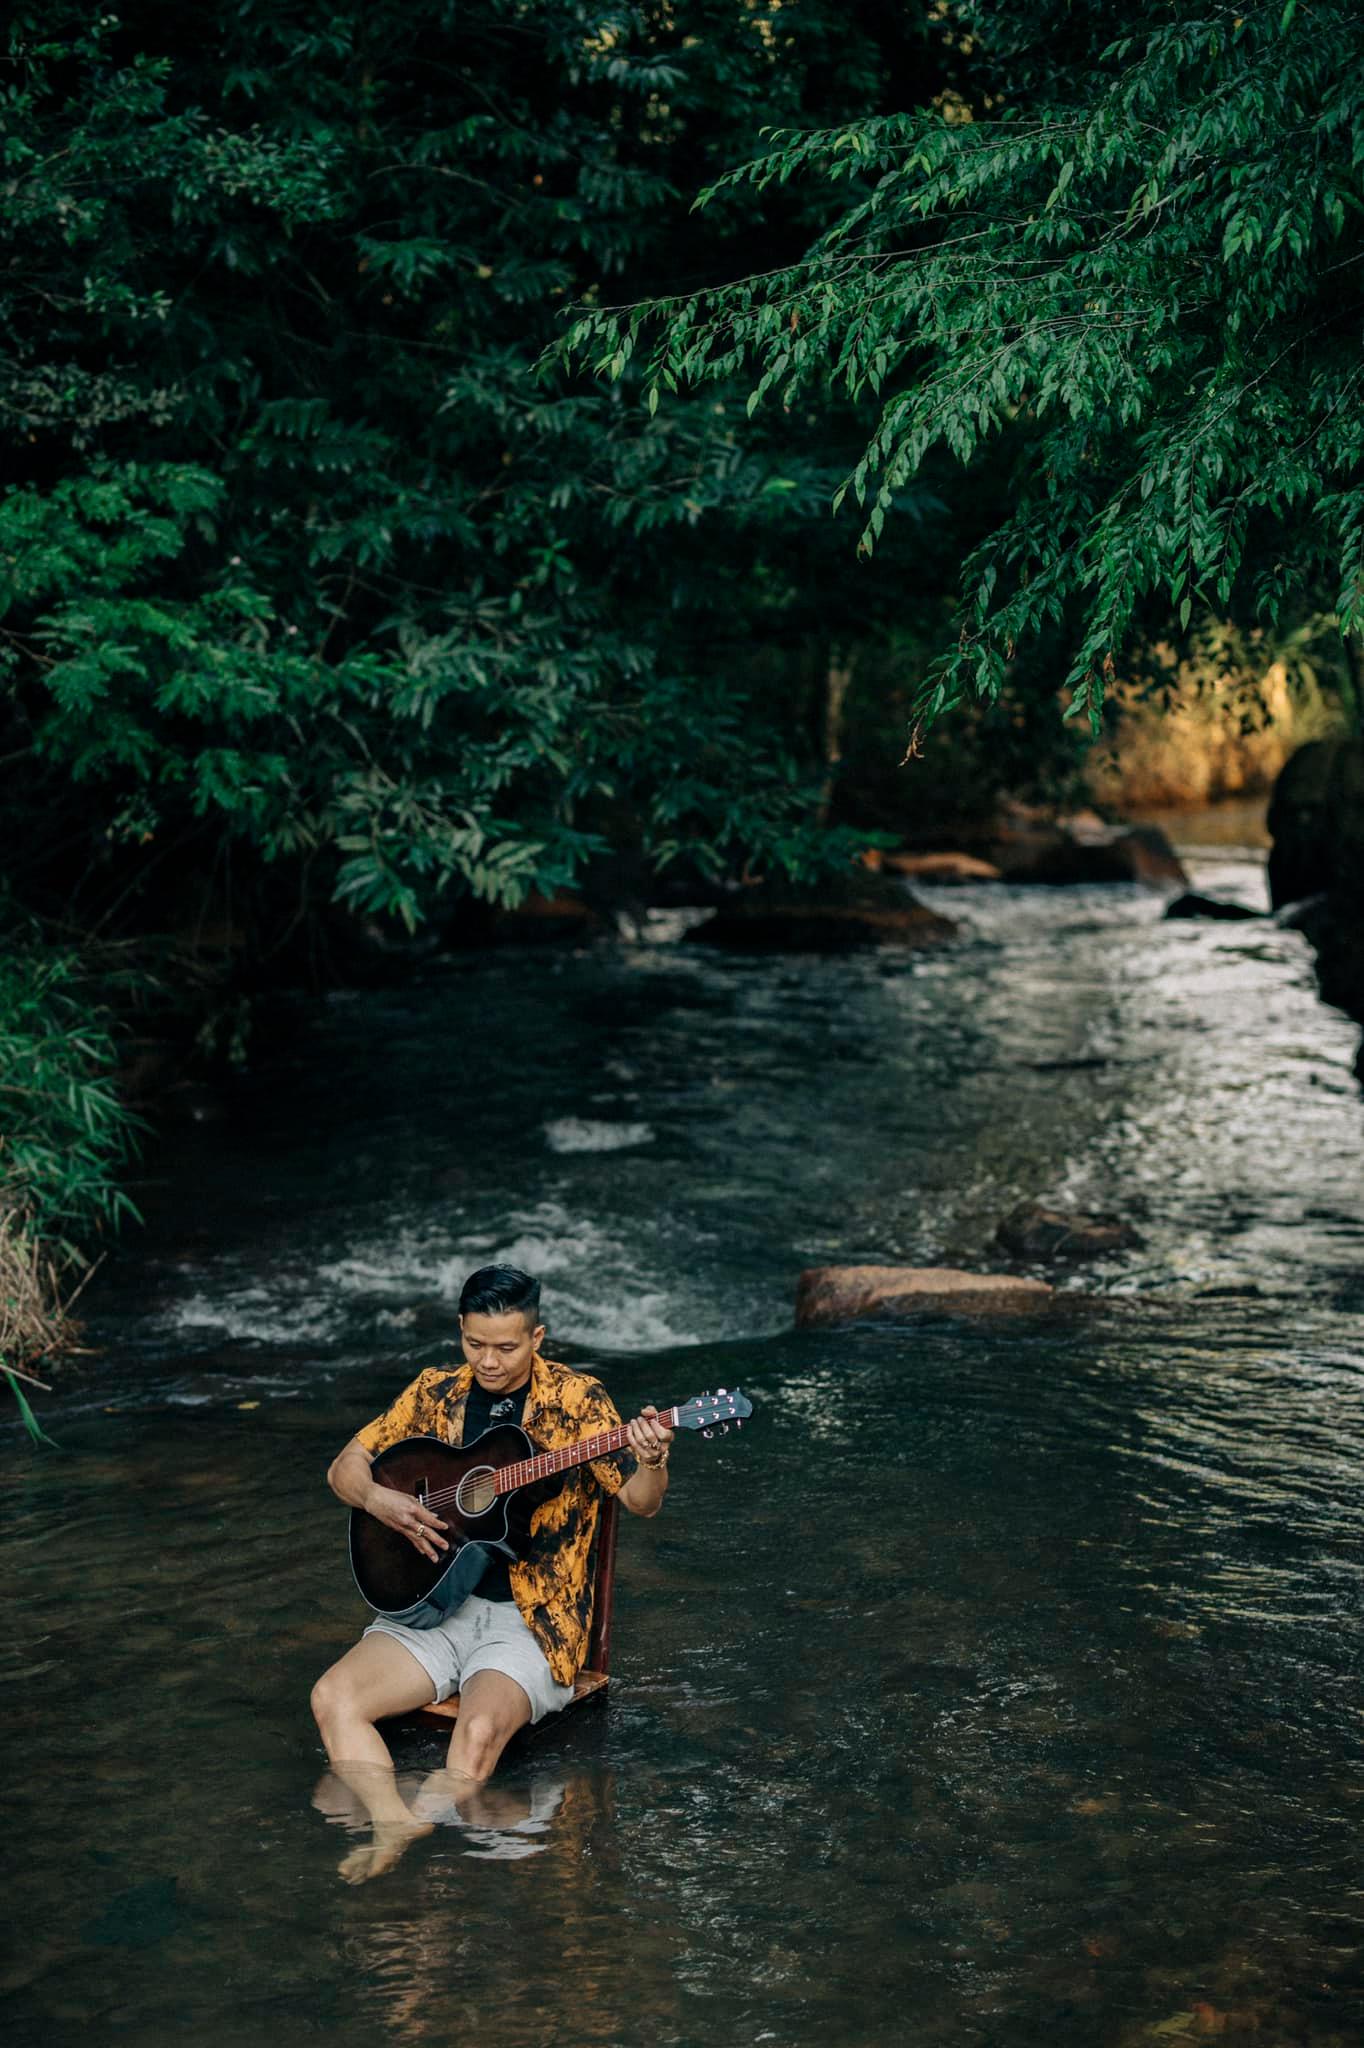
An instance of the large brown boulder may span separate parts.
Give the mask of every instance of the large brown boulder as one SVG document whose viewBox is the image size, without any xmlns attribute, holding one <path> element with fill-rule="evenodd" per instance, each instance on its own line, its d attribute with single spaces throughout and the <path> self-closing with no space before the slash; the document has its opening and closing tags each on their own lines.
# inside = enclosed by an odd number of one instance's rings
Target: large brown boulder
<svg viewBox="0 0 1364 2048">
<path fill-rule="evenodd" d="M 1149 886 L 1188 888 L 1190 879 L 1171 842 L 1161 828 L 1151 825 L 1134 825 L 1117 831 L 1107 842 L 1108 850 L 1118 855 L 1127 865 L 1131 879 Z"/>
<path fill-rule="evenodd" d="M 992 826 L 980 849 L 990 864 L 998 867 L 1006 880 L 1026 879 L 1029 870 L 1070 840 L 1072 834 L 1050 812 L 1007 798 L 1001 801 Z"/>
<path fill-rule="evenodd" d="M 1009 871 L 1010 881 L 1055 886 L 1102 883 L 1138 883 L 1157 888 L 1188 888 L 1189 878 L 1164 832 L 1152 825 L 1079 832 L 1068 830 Z"/>
<path fill-rule="evenodd" d="M 771 881 L 739 889 L 708 920 L 686 932 L 686 942 L 736 950 L 829 952 L 884 945 L 916 947 L 939 943 L 954 936 L 958 927 L 917 901 L 901 883 L 863 869 L 808 889 Z"/>
<path fill-rule="evenodd" d="M 1057 886 L 1092 883 L 1139 883 L 1162 888 L 1188 888 L 1188 877 L 1165 833 L 1155 826 L 1110 824 L 1088 809 L 1061 818 L 1041 808 L 1007 798 L 1001 802 L 991 834 L 978 849 L 1010 882 Z"/>
<path fill-rule="evenodd" d="M 796 1288 L 796 1324 L 820 1325 L 882 1314 L 900 1314 L 917 1309 L 1015 1313 L 1045 1305 L 1055 1293 L 1047 1282 L 1017 1276 L 971 1272 L 939 1267 L 857 1265 L 819 1267 L 802 1271 Z"/>
</svg>

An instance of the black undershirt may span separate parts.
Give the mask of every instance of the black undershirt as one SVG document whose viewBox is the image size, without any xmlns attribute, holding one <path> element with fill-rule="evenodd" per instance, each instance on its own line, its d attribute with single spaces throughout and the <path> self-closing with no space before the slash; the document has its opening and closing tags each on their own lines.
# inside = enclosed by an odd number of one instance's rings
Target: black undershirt
<svg viewBox="0 0 1364 2048">
<path fill-rule="evenodd" d="M 487 1391 L 475 1380 L 468 1396 L 463 1421 L 462 1442 L 465 1447 L 471 1445 L 491 1427 L 521 1423 L 530 1383 L 528 1379 L 524 1385 L 507 1393 L 497 1394 Z M 475 1596 L 493 1601 L 509 1601 L 513 1598 L 506 1559 L 495 1555 L 475 1589 Z"/>
</svg>

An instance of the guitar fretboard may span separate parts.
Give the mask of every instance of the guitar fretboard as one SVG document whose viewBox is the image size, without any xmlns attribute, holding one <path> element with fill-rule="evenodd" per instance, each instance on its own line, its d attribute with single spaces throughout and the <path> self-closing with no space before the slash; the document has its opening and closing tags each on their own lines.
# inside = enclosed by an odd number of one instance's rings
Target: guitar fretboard
<svg viewBox="0 0 1364 2048">
<path fill-rule="evenodd" d="M 495 1493 L 501 1495 L 550 1477 L 557 1473 L 621 1449 L 627 1442 L 627 1428 L 623 1424 L 571 1445 L 547 1451 L 536 1456 L 501 1468 L 497 1477 Z M 659 1420 L 672 1429 L 678 1427 L 678 1410 L 676 1406 L 658 1411 Z"/>
</svg>

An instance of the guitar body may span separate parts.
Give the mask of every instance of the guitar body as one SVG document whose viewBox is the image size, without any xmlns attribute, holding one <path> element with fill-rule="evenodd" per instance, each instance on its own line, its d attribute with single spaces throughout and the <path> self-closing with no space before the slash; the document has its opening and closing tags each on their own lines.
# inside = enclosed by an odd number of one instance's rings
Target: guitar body
<svg viewBox="0 0 1364 2048">
<path fill-rule="evenodd" d="M 350 1510 L 349 1543 L 352 1572 L 361 1595 L 381 1617 L 418 1628 L 434 1627 L 474 1592 L 495 1555 L 514 1561 L 526 1554 L 534 1509 L 562 1485 L 566 1470 L 628 1447 L 628 1425 L 618 1424 L 573 1443 L 538 1452 L 519 1425 L 497 1424 L 468 1446 L 453 1447 L 433 1436 L 411 1436 L 375 1456 L 370 1469 L 377 1483 L 420 1499 L 444 1524 L 448 1548 L 432 1562 L 404 1537 L 361 1509 Z M 738 1391 L 720 1390 L 656 1412 L 669 1428 L 699 1431 L 708 1436 L 738 1426 L 753 1413 L 750 1401 Z"/>
<path fill-rule="evenodd" d="M 351 1509 L 349 1538 L 351 1569 L 361 1595 L 381 1617 L 419 1628 L 433 1626 L 471 1595 L 495 1554 L 513 1560 L 525 1553 L 532 1510 L 548 1490 L 542 1482 L 497 1495 L 492 1484 L 504 1468 L 535 1457 L 535 1448 L 523 1429 L 504 1423 L 490 1429 L 470 1445 L 453 1447 L 430 1435 L 408 1438 L 375 1455 L 370 1471 L 376 1483 L 426 1500 L 434 1493 L 444 1496 L 431 1509 L 444 1523 L 448 1547 L 434 1562 L 421 1554 L 406 1537 L 360 1509 Z"/>
</svg>

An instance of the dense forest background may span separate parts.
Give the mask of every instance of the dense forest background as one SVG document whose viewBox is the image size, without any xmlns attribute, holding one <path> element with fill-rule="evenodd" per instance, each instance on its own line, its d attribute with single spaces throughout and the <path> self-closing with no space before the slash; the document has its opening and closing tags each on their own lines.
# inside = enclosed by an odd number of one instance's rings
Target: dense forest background
<svg viewBox="0 0 1364 2048">
<path fill-rule="evenodd" d="M 693 893 L 770 872 L 813 883 L 874 841 L 934 841 L 1005 793 L 1072 803 L 1162 706 L 1253 735 L 1268 715 L 1357 723 L 1364 500 L 1360 484 L 1361 34 L 1346 6 L 1076 8 L 1057 0 L 754 0 L 619 6 L 496 0 L 87 8 L 59 0 L 14 11 L 5 43 L 0 395 L 0 719 L 7 833 L 0 889 L 0 1207 L 10 1276 L 0 1351 L 25 1341 L 16 1303 L 120 1212 L 119 1166 L 135 1136 L 120 1029 L 173 1015 L 210 1057 L 240 1055 L 246 1003 L 272 982 L 343 978 L 385 933 L 478 931 L 474 910 L 565 890 Z"/>
</svg>

